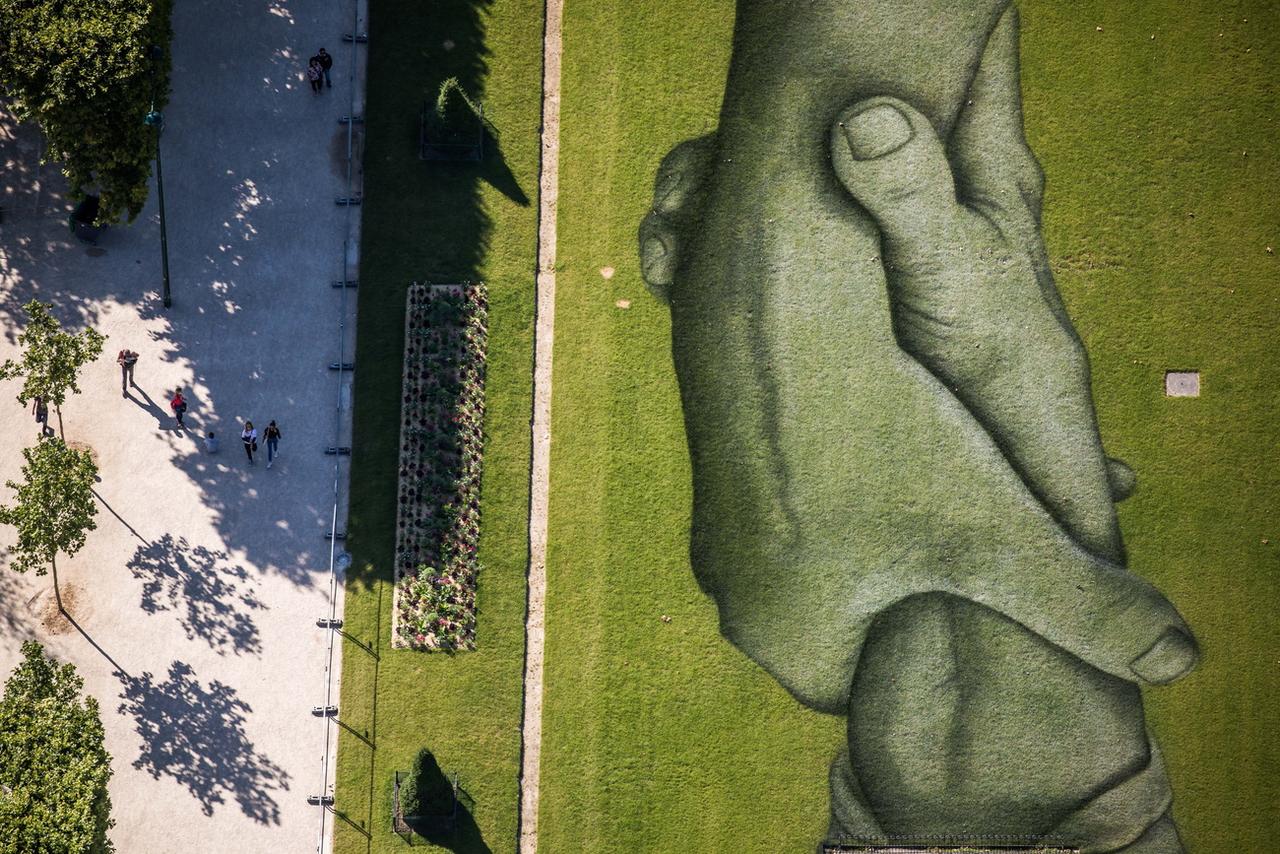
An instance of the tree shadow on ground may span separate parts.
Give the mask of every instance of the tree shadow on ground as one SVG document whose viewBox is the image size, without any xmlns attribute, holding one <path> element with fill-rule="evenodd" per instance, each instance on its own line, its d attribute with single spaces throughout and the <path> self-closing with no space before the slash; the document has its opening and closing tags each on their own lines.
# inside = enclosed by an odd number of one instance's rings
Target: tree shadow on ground
<svg viewBox="0 0 1280 854">
<path fill-rule="evenodd" d="M 249 573 L 243 566 L 231 563 L 227 552 L 192 545 L 184 538 L 166 534 L 156 541 L 139 546 L 127 565 L 134 577 L 143 581 L 141 609 L 149 615 L 168 610 L 176 611 L 189 639 L 202 638 L 219 654 L 227 652 L 261 654 L 260 632 L 249 612 L 268 608 L 248 587 Z"/>
<path fill-rule="evenodd" d="M 257 751 L 245 732 L 246 715 L 253 710 L 230 687 L 216 680 L 203 687 L 188 664 L 175 660 L 170 666 L 167 681 L 158 682 L 150 672 L 124 679 L 119 712 L 133 716 L 143 743 L 141 755 L 132 763 L 134 768 L 147 771 L 154 778 L 171 777 L 200 802 L 204 815 L 212 815 L 215 806 L 233 798 L 244 814 L 260 824 L 280 824 L 280 808 L 272 793 L 289 790 L 290 775 L 265 755 Z"/>
<path fill-rule="evenodd" d="M 151 199 L 134 224 L 108 227 L 93 248 L 80 243 L 67 229 L 67 213 L 73 206 L 57 163 L 40 161 L 49 154 L 37 127 L 18 124 L 0 96 L 0 343 L 13 350 L 26 320 L 22 306 L 31 298 L 47 302 L 67 329 L 96 327 L 112 336 L 102 357 L 85 374 L 101 371 L 121 346 L 143 351 L 136 387 L 127 398 L 171 437 L 169 459 L 197 485 L 224 544 L 252 567 L 279 574 L 304 589 L 323 579 L 332 495 L 317 493 L 315 500 L 272 506 L 270 491 L 252 488 L 247 472 L 208 465 L 195 438 L 210 429 L 224 435 L 246 418 L 280 420 L 290 449 L 316 453 L 334 443 L 334 423 L 316 416 L 317 404 L 307 385 L 326 370 L 341 318 L 336 298 L 307 313 L 306 347 L 285 342 L 295 358 L 278 358 L 284 335 L 276 326 L 279 277 L 308 281 L 325 294 L 341 268 L 345 216 L 332 202 L 340 185 L 299 173 L 306 161 L 321 163 L 333 120 L 348 108 L 344 98 L 313 98 L 301 77 L 311 45 L 302 43 L 289 5 L 197 0 L 174 11 L 176 65 L 198 41 L 198 52 L 243 55 L 247 62 L 207 69 L 207 75 L 174 74 L 163 139 L 173 307 L 164 309 L 160 297 L 158 209 L 153 181 Z M 256 121 L 252 134 L 211 139 L 205 134 L 204 93 L 212 89 L 252 110 L 270 110 L 273 121 Z M 175 430 L 156 368 L 174 379 L 176 365 L 191 406 L 189 431 Z M 274 516 L 285 522 L 266 538 L 241 521 Z M 111 327 L 134 314 L 143 322 L 125 333 Z M 297 228 L 298 211 L 307 211 L 308 228 Z M 303 19 L 320 13 L 296 10 Z M 137 425 L 137 411 L 124 416 Z"/>
<path fill-rule="evenodd" d="M 491 854 L 491 849 L 485 842 L 474 818 L 474 800 L 461 785 L 457 785 L 455 801 L 455 779 L 444 772 L 430 751 L 425 749 L 420 752 L 408 779 L 402 780 L 400 808 L 414 814 L 403 815 L 404 826 L 409 831 L 400 835 L 413 848 L 420 839 L 459 854 Z"/>
<path fill-rule="evenodd" d="M 491 253 L 495 206 L 531 207 L 531 200 L 503 151 L 502 130 L 513 118 L 485 104 L 490 54 L 486 26 L 494 0 L 441 0 L 428 10 L 409 10 L 389 0 L 375 0 L 369 21 L 380 50 L 370 55 L 366 124 L 369 137 L 365 167 L 366 193 L 361 278 L 374 286 L 360 291 L 357 362 L 372 369 L 355 376 L 355 395 L 361 406 L 354 412 L 353 469 L 361 473 L 362 484 L 354 484 L 347 539 L 359 554 L 348 573 L 348 583 L 360 590 L 391 580 L 397 514 L 398 444 L 378 439 L 386 424 L 400 421 L 405 297 L 410 280 L 447 285 L 484 280 Z M 423 111 L 433 109 L 443 82 L 453 78 L 470 99 L 484 106 L 483 157 L 478 161 L 421 160 Z M 519 134 L 527 130 L 509 123 L 505 130 Z"/>
<path fill-rule="evenodd" d="M 34 622 L 29 616 L 28 604 L 32 596 L 17 575 L 6 566 L 9 550 L 0 548 L 0 631 L 9 636 L 28 637 L 34 633 Z"/>
<path fill-rule="evenodd" d="M 474 799 L 460 786 L 458 794 L 459 802 L 452 830 L 441 832 L 425 832 L 414 830 L 431 844 L 444 848 L 457 854 L 492 854 L 492 850 L 485 841 L 473 815 L 474 807 Z"/>
</svg>

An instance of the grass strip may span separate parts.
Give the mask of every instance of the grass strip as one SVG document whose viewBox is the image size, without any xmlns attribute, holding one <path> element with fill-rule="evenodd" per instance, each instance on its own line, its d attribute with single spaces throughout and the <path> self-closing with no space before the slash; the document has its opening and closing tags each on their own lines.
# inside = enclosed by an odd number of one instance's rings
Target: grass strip
<svg viewBox="0 0 1280 854">
<path fill-rule="evenodd" d="M 409 769 L 420 748 L 431 748 L 446 773 L 458 772 L 471 807 L 454 835 L 436 840 L 458 851 L 509 850 L 515 843 L 517 814 L 527 529 L 533 297 L 541 60 L 541 4 L 532 0 L 448 0 L 427 6 L 405 0 L 371 0 L 364 192 L 351 493 L 347 543 L 354 559 L 347 578 L 337 788 L 335 850 L 344 854 L 399 851 L 406 843 L 392 832 L 390 818 L 393 773 Z M 405 295 L 411 280 L 445 283 L 485 281 L 489 294 L 489 353 L 487 367 L 484 463 L 476 651 L 454 655 L 390 649 L 390 639 Z M 449 77 L 456 77 L 471 97 L 481 101 L 496 133 L 489 136 L 487 157 L 479 164 L 426 163 L 417 159 L 421 111 Z"/>
</svg>

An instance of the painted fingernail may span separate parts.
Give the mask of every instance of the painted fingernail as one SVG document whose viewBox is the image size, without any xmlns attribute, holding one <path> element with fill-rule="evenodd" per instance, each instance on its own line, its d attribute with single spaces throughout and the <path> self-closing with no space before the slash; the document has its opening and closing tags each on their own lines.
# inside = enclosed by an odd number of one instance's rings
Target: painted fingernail
<svg viewBox="0 0 1280 854">
<path fill-rule="evenodd" d="M 913 137 L 913 131 L 910 123 L 902 113 L 892 106 L 880 103 L 843 121 L 843 130 L 852 155 L 857 160 L 869 160 L 884 156 L 902 147 Z"/>
<path fill-rule="evenodd" d="M 1140 677 L 1147 682 L 1158 685 L 1168 684 L 1187 674 L 1197 663 L 1199 656 L 1196 645 L 1193 640 L 1180 630 L 1170 628 L 1143 654 L 1131 662 L 1131 669 Z"/>
<path fill-rule="evenodd" d="M 656 188 L 654 196 L 655 200 L 655 208 L 661 208 L 668 198 L 680 184 L 682 179 L 681 173 L 675 172 L 664 177 Z"/>
<path fill-rule="evenodd" d="M 647 264 L 655 263 L 663 258 L 667 253 L 666 247 L 659 238 L 650 237 L 644 241 L 642 249 L 642 256 Z"/>
</svg>

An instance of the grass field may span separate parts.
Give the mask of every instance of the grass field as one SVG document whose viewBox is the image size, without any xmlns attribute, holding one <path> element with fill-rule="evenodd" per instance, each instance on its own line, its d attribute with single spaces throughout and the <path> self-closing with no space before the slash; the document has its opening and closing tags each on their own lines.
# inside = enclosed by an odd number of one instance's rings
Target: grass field
<svg viewBox="0 0 1280 854">
<path fill-rule="evenodd" d="M 1175 814 L 1190 849 L 1201 854 L 1270 851 L 1280 836 L 1280 702 L 1280 620 L 1280 526 L 1273 512 L 1280 486 L 1276 340 L 1280 305 L 1280 231 L 1280 145 L 1276 139 L 1280 23 L 1269 2 L 1056 3 L 1028 0 L 1021 5 L 1027 132 L 1048 176 L 1045 234 L 1061 290 L 1092 357 L 1096 401 L 1107 448 L 1137 469 L 1140 491 L 1120 510 L 1132 567 L 1170 594 L 1197 632 L 1205 653 L 1201 669 L 1179 685 L 1148 692 L 1148 719 L 1166 755 L 1175 790 Z M 826 826 L 826 765 L 843 738 L 842 721 L 807 712 L 718 636 L 713 606 L 697 589 L 688 567 L 689 468 L 669 347 L 668 311 L 644 293 L 636 258 L 636 227 L 650 205 L 653 171 L 672 145 L 715 128 L 735 3 L 723 0 L 673 6 L 656 0 L 599 0 L 566 9 L 546 667 L 540 837 L 542 851 L 810 851 Z M 1165 369 L 1200 369 L 1204 396 L 1172 401 L 1161 394 Z"/>
<path fill-rule="evenodd" d="M 355 559 L 347 582 L 343 655 L 341 718 L 350 729 L 341 732 L 336 795 L 336 850 L 345 854 L 398 851 L 407 845 L 390 830 L 392 774 L 409 768 L 419 748 L 432 748 L 445 772 L 456 772 L 475 806 L 454 837 L 442 841 L 455 851 L 511 850 L 517 819 L 527 531 L 533 296 L 540 110 L 542 6 L 533 0 L 451 0 L 430 4 L 374 0 L 371 4 L 362 254 L 356 360 L 355 415 L 348 547 Z M 485 280 L 490 295 L 490 322 L 477 651 L 452 656 L 389 649 L 404 298 L 410 280 L 434 281 Z M 418 120 L 423 104 L 449 76 L 457 76 L 469 93 L 480 98 L 501 139 L 482 166 L 426 163 L 417 158 Z"/>
</svg>

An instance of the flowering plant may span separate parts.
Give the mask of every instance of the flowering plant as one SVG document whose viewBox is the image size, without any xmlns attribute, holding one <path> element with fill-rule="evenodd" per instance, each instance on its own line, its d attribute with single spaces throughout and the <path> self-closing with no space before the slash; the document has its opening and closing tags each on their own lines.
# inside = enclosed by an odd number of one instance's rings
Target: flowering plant
<svg viewBox="0 0 1280 854">
<path fill-rule="evenodd" d="M 435 286 L 414 283 L 408 294 L 402 402 L 393 646 L 429 650 L 469 650 L 475 647 L 475 606 L 483 437 L 485 363 L 487 342 L 487 300 L 483 285 Z"/>
</svg>

